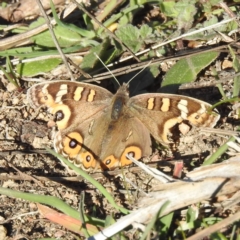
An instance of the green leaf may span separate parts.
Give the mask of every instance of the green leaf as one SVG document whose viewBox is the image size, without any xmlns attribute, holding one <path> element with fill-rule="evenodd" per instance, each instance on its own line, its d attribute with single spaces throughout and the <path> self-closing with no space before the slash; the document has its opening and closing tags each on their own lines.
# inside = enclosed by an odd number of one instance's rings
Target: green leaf
<svg viewBox="0 0 240 240">
<path fill-rule="evenodd" d="M 195 1 L 189 0 L 191 1 L 186 0 L 184 1 L 180 1 L 176 3 L 176 6 L 175 6 L 179 13 L 177 17 L 177 23 L 178 29 L 187 29 L 187 30 L 192 27 L 192 24 L 194 20 L 194 15 L 196 14 L 197 10 L 194 4 Z"/>
<path fill-rule="evenodd" d="M 54 28 L 54 32 L 59 43 L 61 47 L 66 47 L 71 46 L 80 42 L 81 40 L 81 36 L 78 34 L 61 26 L 55 26 Z M 50 34 L 48 30 L 45 31 L 36 35 L 31 38 L 35 43 L 41 46 L 50 47 L 55 47 L 55 45 Z M 43 18 L 38 18 L 38 20 L 32 23 L 30 26 L 31 29 L 41 25 L 46 22 L 45 21 Z"/>
<path fill-rule="evenodd" d="M 118 38 L 134 52 L 138 52 L 152 34 L 152 28 L 151 28 L 147 25 L 142 25 L 140 29 L 131 25 L 125 25 L 127 26 L 120 27 L 115 33 Z"/>
<path fill-rule="evenodd" d="M 99 62 L 99 61 L 95 55 L 95 53 L 103 60 L 109 57 L 106 53 L 106 49 L 109 47 L 110 43 L 109 39 L 104 40 L 102 43 L 95 47 L 91 48 L 90 52 L 83 58 L 83 61 L 81 65 L 81 69 L 82 69 L 87 72 L 88 71 L 93 69 Z"/>
<path fill-rule="evenodd" d="M 54 32 L 56 36 L 58 41 L 59 41 L 60 46 L 67 47 L 78 44 L 81 44 L 82 38 L 79 34 L 71 30 L 61 26 L 57 25 L 54 29 Z M 40 43 L 40 39 L 38 39 L 38 43 L 40 46 L 39 41 Z"/>
<path fill-rule="evenodd" d="M 230 53 L 233 59 L 233 67 L 236 73 L 239 73 L 240 71 L 240 62 L 238 58 L 237 58 L 235 53 L 232 49 L 231 46 L 228 46 L 230 51 Z M 234 82 L 233 93 L 233 97 L 235 97 L 239 96 L 240 88 L 240 78 L 239 76 L 235 76 L 237 77 L 234 77 Z"/>
<path fill-rule="evenodd" d="M 232 21 L 225 24 L 221 24 L 223 25 L 213 28 L 215 29 L 210 29 L 206 31 L 197 33 L 190 36 L 185 37 L 185 39 L 190 40 L 211 40 L 215 37 L 219 37 L 219 35 L 217 32 L 217 31 L 223 33 L 228 34 L 229 32 L 238 28 L 236 21 Z M 208 27 L 215 24 L 219 22 L 219 18 L 213 15 L 210 16 L 208 20 L 204 21 L 203 25 L 202 23 L 197 24 L 195 28 L 188 31 L 189 32 L 190 32 L 203 28 Z M 230 18 L 225 18 L 222 20 L 226 20 Z"/>
<path fill-rule="evenodd" d="M 68 27 L 62 24 L 63 25 L 59 25 L 55 26 L 53 30 L 60 46 L 61 47 L 68 47 L 76 45 L 79 45 L 83 47 L 89 46 L 96 45 L 99 43 L 93 40 L 81 37 L 77 32 L 72 30 L 72 28 Z M 32 37 L 31 40 L 35 42 L 37 45 L 47 47 L 54 47 L 55 49 L 55 45 L 50 34 L 48 30 L 45 31 L 40 33 Z M 30 28 L 34 28 L 46 22 L 43 18 L 39 18 L 37 21 L 33 22 L 30 26 Z"/>
<path fill-rule="evenodd" d="M 49 59 L 37 61 L 25 63 L 18 64 L 17 67 L 17 72 L 18 72 L 20 76 L 33 76 L 44 72 L 48 72 L 50 71 L 60 64 L 62 60 L 58 58 L 54 58 L 56 59 Z"/>
<path fill-rule="evenodd" d="M 124 26 L 130 22 L 131 22 L 132 18 L 132 12 L 136 10 L 138 10 L 144 6 L 140 5 L 134 5 L 129 7 L 128 7 L 123 10 L 120 12 L 116 14 L 111 15 L 111 17 L 104 22 L 104 26 L 107 27 L 108 27 L 112 24 L 118 22 L 119 26 Z M 99 27 L 98 31 L 97 29 L 97 35 L 101 37 L 104 29 L 102 27 Z"/>
<path fill-rule="evenodd" d="M 230 51 L 231 57 L 232 55 L 233 63 L 233 67 L 236 73 L 239 73 L 240 71 L 240 64 L 239 60 L 236 56 L 236 55 L 232 49 L 230 45 L 228 47 Z"/>
<path fill-rule="evenodd" d="M 196 215 L 197 217 L 196 210 L 191 207 L 189 207 L 187 211 L 186 217 L 188 218 L 186 219 L 188 223 L 191 222 L 195 221 L 197 219 Z"/>
<path fill-rule="evenodd" d="M 65 29 L 67 29 L 79 34 L 79 35 L 87 38 L 91 38 L 95 37 L 95 35 L 94 31 L 89 31 L 78 27 L 73 24 L 69 23 L 67 23 L 63 22 L 59 19 L 57 14 L 53 3 L 52 0 L 50 2 L 52 12 L 55 20 L 58 26 L 60 26 L 64 28 Z"/>
<path fill-rule="evenodd" d="M 196 78 L 198 73 L 216 59 L 219 54 L 220 53 L 214 52 L 209 52 L 205 53 L 202 53 L 194 56 L 179 60 L 167 73 L 161 87 L 161 91 L 165 92 L 166 93 L 175 93 L 180 85 L 184 83 L 186 83 L 193 82 Z"/>
<path fill-rule="evenodd" d="M 212 15 L 214 10 L 213 6 L 218 5 L 219 5 L 219 3 L 223 0 L 209 0 L 211 1 L 207 1 L 203 3 L 202 2 L 203 11 L 203 13 L 204 11 L 206 15 L 210 14 L 208 15 Z"/>
<path fill-rule="evenodd" d="M 178 12 L 175 8 L 176 3 L 173 1 L 164 1 L 166 2 L 162 2 L 160 5 L 160 8 L 162 13 L 169 17 L 173 17 L 173 18 L 178 16 Z"/>
<path fill-rule="evenodd" d="M 112 217 L 114 216 L 108 215 L 107 214 L 105 221 L 105 225 L 104 223 L 105 227 L 107 227 L 115 223 L 116 222 L 114 218 Z"/>
<path fill-rule="evenodd" d="M 167 205 L 169 205 L 169 201 L 166 201 L 160 208 L 158 212 L 157 212 L 155 216 L 152 216 L 151 220 L 147 225 L 144 232 L 143 233 L 142 238 L 141 236 L 141 240 L 147 239 L 147 237 L 150 233 L 154 226 L 156 222 L 159 218 L 160 217 L 164 214 L 164 210 L 166 209 Z M 173 215 L 172 213 L 171 213 L 168 215 L 171 216 L 171 220 Z"/>
<path fill-rule="evenodd" d="M 17 78 L 11 62 L 9 56 L 7 56 L 6 59 L 6 69 L 0 66 L 0 71 L 1 69 L 8 80 L 10 82 L 18 88 L 19 88 L 18 81 L 16 80 Z"/>
<path fill-rule="evenodd" d="M 18 57 L 22 59 L 39 57 L 46 56 L 57 55 L 60 53 L 56 50 L 47 50 L 43 48 L 39 47 L 21 47 L 17 48 L 14 48 L 2 51 L 0 51 L 0 56 L 7 57 L 7 56 L 11 56 Z M 71 47 L 62 49 L 63 53 L 65 53 L 65 54 L 74 52 L 78 51 L 83 47 L 77 46 L 73 46 Z"/>
<path fill-rule="evenodd" d="M 152 33 L 152 27 L 151 29 L 148 25 L 144 24 L 146 25 L 142 25 L 139 31 L 139 33 L 141 37 L 143 40 L 147 38 L 149 38 L 149 37 Z"/>
<path fill-rule="evenodd" d="M 234 80 L 233 93 L 233 97 L 238 97 L 240 93 L 240 76 L 236 76 L 235 78 L 234 76 Z M 238 113 L 239 111 L 240 109 L 238 109 Z"/>
<path fill-rule="evenodd" d="M 189 0 L 184 0 L 180 1 L 176 1 L 178 2 L 173 1 L 169 1 L 161 3 L 160 6 L 160 7 L 162 11 L 165 15 L 174 19 L 178 29 L 187 29 L 191 28 L 192 24 L 194 20 L 194 17 L 197 12 L 196 6 L 195 5 L 195 1 Z"/>
<path fill-rule="evenodd" d="M 134 52 L 137 52 L 141 47 L 143 41 L 140 40 L 140 32 L 138 28 L 131 25 L 127 25 L 118 29 L 115 33 L 118 38 Z"/>
<path fill-rule="evenodd" d="M 216 232 L 210 235 L 210 239 L 219 240 L 226 240 L 230 239 L 228 238 L 221 233 L 220 232 Z"/>
<path fill-rule="evenodd" d="M 160 232 L 161 232 L 161 236 L 167 236 L 167 234 L 170 228 L 173 221 L 173 219 L 174 213 L 172 212 L 164 216 L 159 219 L 160 225 L 158 222 L 158 226 L 159 225 L 157 229 L 159 233 Z"/>
<path fill-rule="evenodd" d="M 1 7 L 3 8 L 7 7 L 8 4 L 5 2 L 1 2 Z"/>
<path fill-rule="evenodd" d="M 225 154 L 227 150 L 229 147 L 227 143 L 228 142 L 234 142 L 237 140 L 233 137 L 230 137 L 228 141 L 221 145 L 222 146 L 218 148 L 217 151 L 212 154 L 212 155 L 205 159 L 202 165 L 203 166 L 205 166 L 215 163 L 221 155 Z"/>
</svg>

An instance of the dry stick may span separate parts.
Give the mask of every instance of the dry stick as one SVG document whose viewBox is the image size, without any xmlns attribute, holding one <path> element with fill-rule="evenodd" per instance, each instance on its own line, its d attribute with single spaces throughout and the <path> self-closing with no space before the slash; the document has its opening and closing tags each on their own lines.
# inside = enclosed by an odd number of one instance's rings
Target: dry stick
<svg viewBox="0 0 240 240">
<path fill-rule="evenodd" d="M 66 182 L 64 181 L 71 182 L 78 182 L 85 179 L 81 178 L 77 177 L 79 176 L 73 177 L 54 177 L 48 176 L 30 175 L 32 176 L 25 174 L 23 177 L 20 173 L 19 175 L 15 174 L 15 175 L 10 174 L 6 174 L 4 175 L 0 175 L 0 181 L 14 180 L 15 181 L 32 181 L 31 177 L 32 177 L 42 182 L 52 181 L 60 184 L 62 182 Z"/>
<path fill-rule="evenodd" d="M 169 61 L 178 60 L 187 56 L 192 56 L 196 55 L 200 53 L 216 51 L 226 47 L 225 45 L 223 46 L 218 46 L 213 48 L 213 47 L 205 49 L 206 50 L 200 49 L 194 50 L 187 53 L 185 52 L 178 55 L 168 57 L 164 57 L 152 60 L 151 66 L 152 65 L 158 64 Z M 140 70 L 150 61 L 148 60 L 143 62 L 134 64 L 120 68 L 113 70 L 111 70 L 114 75 L 117 76 L 129 73 L 130 72 Z M 111 76 L 108 72 L 98 74 L 92 76 L 94 77 L 90 80 L 85 80 L 85 82 L 89 82 L 102 80 L 108 78 L 112 77 Z M 108 67 L 110 66 L 108 65 L 107 65 Z"/>
<path fill-rule="evenodd" d="M 219 135 L 232 136 L 238 136 L 239 134 L 239 132 L 235 131 L 226 130 L 214 128 L 206 127 L 201 127 L 201 132 L 214 133 Z"/>
<path fill-rule="evenodd" d="M 18 169 L 11 163 L 7 160 L 8 159 L 3 158 L 7 163 L 9 166 L 10 166 L 19 173 L 21 179 L 19 180 L 24 180 L 24 179 L 27 175 L 27 178 L 31 181 L 33 181 L 40 186 L 43 187 L 42 183 L 38 180 L 33 177 L 26 174 L 22 172 Z M 11 160 L 10 161 L 15 157 L 15 156 L 16 155 L 12 156 Z"/>
<path fill-rule="evenodd" d="M 9 31 L 20 28 L 21 27 L 28 26 L 26 24 L 22 23 L 16 23 L 18 24 L 11 25 L 3 28 L 2 30 L 3 34 L 5 33 L 9 33 L 7 32 Z"/>
<path fill-rule="evenodd" d="M 31 39 L 30 38 L 35 35 L 44 31 L 48 28 L 46 24 L 39 26 L 26 32 L 6 38 L 0 40 L 0 50 L 6 50 L 14 46 L 18 46 L 30 43 L 31 41 Z"/>
<path fill-rule="evenodd" d="M 48 17 L 44 10 L 41 2 L 39 1 L 41 0 L 36 0 L 37 3 L 39 7 L 41 12 L 44 17 L 49 29 L 49 31 L 56 47 L 66 67 L 68 72 L 71 77 L 71 81 L 74 81 L 75 79 L 72 73 L 66 58 L 61 49 L 56 38 L 55 34 L 54 34 L 52 26 Z"/>
<path fill-rule="evenodd" d="M 33 212 L 29 212 L 17 215 L 9 218 L 3 221 L 4 220 L 0 220 L 0 224 L 2 224 L 0 225 L 8 223 L 13 220 L 18 219 L 19 219 L 25 216 L 30 216 L 28 215 L 32 216 L 33 214 L 37 214 L 35 215 L 39 214 L 39 211 L 31 211 Z M 22 236 L 18 234 L 18 239 L 19 237 L 20 236 Z"/>
<path fill-rule="evenodd" d="M 240 25 L 240 23 L 236 15 L 226 4 L 227 3 L 221 2 L 219 3 L 220 7 L 222 7 L 225 12 L 232 18 L 236 18 L 236 20 L 238 24 L 239 27 Z"/>
<path fill-rule="evenodd" d="M 60 55 L 58 54 L 53 54 L 49 56 L 45 55 L 47 56 L 39 56 L 34 58 L 26 59 L 22 59 L 21 61 L 18 59 L 12 59 L 11 61 L 12 65 L 16 65 L 20 63 L 20 62 L 22 63 L 26 63 L 38 61 L 54 58 L 60 58 Z M 88 54 L 90 52 L 88 51 L 83 51 L 85 52 L 75 53 L 66 54 L 64 55 L 68 57 L 67 58 L 73 57 L 75 56 L 79 57 L 77 56 L 82 56 L 82 55 L 84 56 Z M 77 68 L 79 68 L 78 65 Z"/>
<path fill-rule="evenodd" d="M 80 4 L 74 0 L 70 0 L 72 1 L 86 14 L 98 24 L 99 24 L 99 26 L 103 27 L 109 34 L 110 35 L 125 48 L 130 52 L 132 56 L 131 55 L 131 59 L 133 57 L 137 62 L 141 62 L 139 58 L 133 53 L 129 47 L 125 45 L 122 41 L 118 39 L 114 33 L 112 32 L 106 27 L 96 18 L 90 13 Z"/>
</svg>

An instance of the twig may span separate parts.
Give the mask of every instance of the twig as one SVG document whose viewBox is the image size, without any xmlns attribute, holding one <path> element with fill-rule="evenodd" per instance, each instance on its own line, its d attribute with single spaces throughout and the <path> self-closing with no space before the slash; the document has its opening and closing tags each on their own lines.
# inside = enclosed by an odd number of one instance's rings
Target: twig
<svg viewBox="0 0 240 240">
<path fill-rule="evenodd" d="M 6 159 L 4 157 L 5 162 L 6 161 L 9 166 L 10 166 L 20 174 L 20 175 L 22 181 L 25 176 L 26 176 L 32 181 L 33 181 L 40 186 L 43 187 L 42 183 L 38 180 L 31 176 L 27 175 L 26 174 L 22 172 L 11 163 Z M 16 156 L 14 155 L 10 161 Z"/>
<path fill-rule="evenodd" d="M 44 10 L 42 5 L 40 1 L 41 0 L 36 0 L 41 12 L 44 17 L 49 29 L 49 31 L 56 47 L 66 67 L 71 78 L 71 81 L 74 81 L 75 79 L 70 68 L 66 58 L 62 51 L 60 46 L 59 45 L 58 41 L 55 35 L 50 21 Z"/>
</svg>

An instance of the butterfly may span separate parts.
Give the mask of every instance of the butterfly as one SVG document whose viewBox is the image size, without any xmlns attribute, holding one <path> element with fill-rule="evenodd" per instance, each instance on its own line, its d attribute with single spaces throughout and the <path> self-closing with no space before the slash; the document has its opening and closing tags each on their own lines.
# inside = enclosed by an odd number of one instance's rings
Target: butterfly
<svg viewBox="0 0 240 240">
<path fill-rule="evenodd" d="M 38 108 L 42 106 L 46 106 L 54 116 L 58 130 L 53 138 L 55 150 L 77 166 L 87 171 L 98 169 L 106 170 L 131 164 L 131 160 L 127 157 L 128 154 L 136 159 L 151 155 L 152 150 L 150 134 L 159 142 L 165 145 L 170 143 L 169 137 L 171 129 L 176 125 L 186 121 L 195 126 L 210 127 L 214 127 L 220 116 L 217 111 L 209 111 L 211 105 L 205 102 L 189 97 L 171 94 L 151 93 L 137 95 L 133 97 L 129 97 L 128 84 L 124 83 L 115 94 L 101 87 L 87 83 L 64 81 L 55 81 L 51 82 L 46 82 L 34 85 L 28 90 L 27 99 L 33 108 Z"/>
</svg>

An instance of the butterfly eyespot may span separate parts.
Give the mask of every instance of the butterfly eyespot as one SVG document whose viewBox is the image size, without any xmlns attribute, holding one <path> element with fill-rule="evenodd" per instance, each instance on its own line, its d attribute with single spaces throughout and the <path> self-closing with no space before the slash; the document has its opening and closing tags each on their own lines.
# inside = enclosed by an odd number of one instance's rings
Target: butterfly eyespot
<svg viewBox="0 0 240 240">
<path fill-rule="evenodd" d="M 69 147 L 71 148 L 75 148 L 76 147 L 78 143 L 75 139 L 71 139 L 71 141 L 69 143 Z"/>
<path fill-rule="evenodd" d="M 209 119 L 209 114 L 205 113 L 197 114 L 198 113 L 194 113 L 192 114 L 188 117 L 188 121 L 193 125 L 197 126 L 204 125 L 207 121 L 208 117 Z"/>
<path fill-rule="evenodd" d="M 64 113 L 60 110 L 56 112 L 55 115 L 55 121 L 61 121 L 64 117 Z"/>
<path fill-rule="evenodd" d="M 135 156 L 135 152 L 131 151 L 126 154 L 129 155 L 134 158 Z"/>
<path fill-rule="evenodd" d="M 94 168 L 92 169 L 96 168 L 97 162 L 94 157 L 90 152 L 82 152 L 79 157 L 80 157 L 82 164 L 82 165 L 85 170 L 90 170 L 88 169 Z"/>
<path fill-rule="evenodd" d="M 90 162 L 92 160 L 92 156 L 91 155 L 87 155 L 85 158 L 87 162 Z"/>
<path fill-rule="evenodd" d="M 75 158 L 79 153 L 82 147 L 83 138 L 82 137 L 78 132 L 72 132 L 70 133 L 64 137 L 62 142 L 64 154 L 65 152 L 69 157 L 70 158 Z"/>
<path fill-rule="evenodd" d="M 142 157 L 142 151 L 139 147 L 135 146 L 129 146 L 131 147 L 127 147 L 122 154 L 121 157 L 120 162 L 121 160 L 121 166 L 123 166 L 131 164 L 133 162 L 126 156 L 129 155 L 133 157 L 138 160 L 139 159 Z"/>
<path fill-rule="evenodd" d="M 54 114 L 56 121 L 58 129 L 60 130 L 64 129 L 68 127 L 70 118 L 71 118 L 71 114 L 72 114 L 70 109 L 68 105 L 62 104 L 56 104 L 52 106 L 52 112 L 50 113 Z"/>
<path fill-rule="evenodd" d="M 103 167 L 103 169 L 105 165 L 105 169 L 107 167 L 109 169 L 115 168 L 115 167 L 119 166 L 119 160 L 113 155 L 108 156 L 105 160 L 104 160 L 102 165 L 104 165 Z"/>
<path fill-rule="evenodd" d="M 105 162 L 106 165 L 109 165 L 111 163 L 111 159 L 107 159 Z"/>
</svg>

